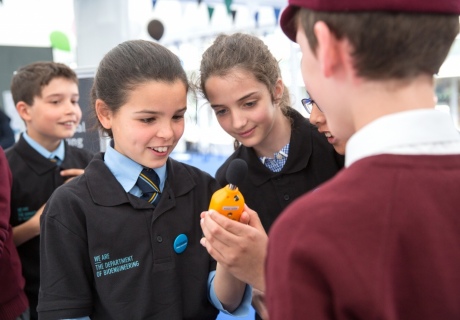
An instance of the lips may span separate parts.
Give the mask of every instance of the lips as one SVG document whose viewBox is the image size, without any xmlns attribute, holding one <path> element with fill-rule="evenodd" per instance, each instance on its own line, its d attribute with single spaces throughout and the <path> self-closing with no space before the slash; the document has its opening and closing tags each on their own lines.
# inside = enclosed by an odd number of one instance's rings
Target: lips
<svg viewBox="0 0 460 320">
<path fill-rule="evenodd" d="M 238 133 L 238 135 L 244 138 L 250 135 L 254 132 L 255 128 L 253 128 L 244 132 Z"/>
<path fill-rule="evenodd" d="M 334 144 L 336 140 L 334 136 L 328 131 L 324 131 L 318 130 L 319 133 L 324 134 L 327 139 L 327 140 L 330 144 Z"/>
<path fill-rule="evenodd" d="M 64 121 L 58 122 L 61 124 L 68 125 L 72 125 L 76 124 L 76 121 L 72 120 L 67 120 L 69 121 Z"/>
<path fill-rule="evenodd" d="M 77 121 L 66 121 L 64 122 L 60 122 L 59 124 L 64 126 L 67 127 L 75 127 L 77 123 L 75 122 Z"/>
<path fill-rule="evenodd" d="M 162 146 L 164 147 L 156 147 L 150 148 L 153 150 L 160 153 L 164 153 L 167 152 L 168 148 L 169 147 Z"/>
</svg>

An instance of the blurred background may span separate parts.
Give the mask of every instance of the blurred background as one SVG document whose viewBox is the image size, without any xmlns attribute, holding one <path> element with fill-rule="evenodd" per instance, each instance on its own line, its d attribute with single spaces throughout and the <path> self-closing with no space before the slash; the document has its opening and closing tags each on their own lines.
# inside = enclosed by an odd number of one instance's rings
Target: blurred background
<svg viewBox="0 0 460 320">
<path fill-rule="evenodd" d="M 81 106 L 84 116 L 78 132 L 69 142 L 74 145 L 95 150 L 103 150 L 106 144 L 92 128 L 88 96 L 96 66 L 105 53 L 120 42 L 131 39 L 142 39 L 156 41 L 167 47 L 179 56 L 190 78 L 196 79 L 202 52 L 211 44 L 218 33 L 246 32 L 259 36 L 267 45 L 279 61 L 284 81 L 290 90 L 292 105 L 307 117 L 299 101 L 305 94 L 299 67 L 300 61 L 300 51 L 297 44 L 290 42 L 279 27 L 279 15 L 287 4 L 286 0 L 0 0 L 0 110 L 4 111 L 11 120 L 10 124 L 17 138 L 24 127 L 15 110 L 9 91 L 9 86 L 12 74 L 19 66 L 38 60 L 52 60 L 68 64 L 75 69 L 80 79 Z M 220 128 L 211 109 L 201 97 L 191 92 L 189 98 L 185 132 L 173 155 L 177 159 L 194 165 L 212 174 L 233 150 L 233 139 Z M 460 38 L 458 38 L 436 79 L 437 108 L 451 114 L 455 125 L 459 125 Z"/>
<path fill-rule="evenodd" d="M 202 53 L 219 33 L 245 32 L 257 35 L 263 39 L 280 62 L 284 80 L 288 87 L 297 89 L 291 92 L 298 110 L 303 110 L 299 102 L 303 95 L 301 75 L 298 71 L 299 51 L 296 44 L 289 42 L 278 26 L 278 19 L 281 11 L 287 4 L 287 0 L 224 0 L 76 0 L 2 0 L 0 4 L 0 89 L 2 96 L 0 107 L 11 119 L 11 125 L 17 137 L 24 128 L 22 122 L 17 115 L 9 93 L 9 87 L 12 74 L 19 66 L 38 60 L 52 60 L 68 64 L 75 69 L 80 79 L 81 106 L 84 116 L 79 131 L 69 142 L 74 145 L 95 150 L 104 149 L 105 141 L 99 142 L 98 133 L 92 130 L 88 94 L 96 67 L 104 54 L 119 43 L 129 39 L 142 39 L 156 41 L 167 47 L 179 56 L 190 78 L 196 79 Z M 191 92 L 189 98 L 185 133 L 172 156 L 202 169 L 213 175 L 218 167 L 233 150 L 233 139 L 220 128 L 211 109 L 201 97 Z"/>
</svg>

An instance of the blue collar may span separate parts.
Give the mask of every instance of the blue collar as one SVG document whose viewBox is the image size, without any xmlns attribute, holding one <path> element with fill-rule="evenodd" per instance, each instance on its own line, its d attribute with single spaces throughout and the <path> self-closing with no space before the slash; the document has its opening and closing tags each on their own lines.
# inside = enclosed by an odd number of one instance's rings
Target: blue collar
<svg viewBox="0 0 460 320">
<path fill-rule="evenodd" d="M 23 137 L 24 139 L 30 146 L 44 157 L 48 159 L 51 159 L 55 157 L 59 158 L 58 163 L 59 164 L 63 162 L 65 157 L 65 149 L 64 142 L 62 139 L 59 145 L 55 150 L 51 152 L 49 151 L 37 142 L 30 137 L 27 133 L 28 132 L 23 132 Z"/>
<path fill-rule="evenodd" d="M 128 192 L 136 196 L 140 196 L 141 192 L 136 185 L 137 179 L 143 168 L 143 166 L 115 150 L 110 144 L 105 151 L 104 161 L 106 165 L 126 192 Z M 163 191 L 165 182 L 167 176 L 166 169 L 166 164 L 159 168 L 153 168 L 160 178 L 160 190 Z"/>
</svg>

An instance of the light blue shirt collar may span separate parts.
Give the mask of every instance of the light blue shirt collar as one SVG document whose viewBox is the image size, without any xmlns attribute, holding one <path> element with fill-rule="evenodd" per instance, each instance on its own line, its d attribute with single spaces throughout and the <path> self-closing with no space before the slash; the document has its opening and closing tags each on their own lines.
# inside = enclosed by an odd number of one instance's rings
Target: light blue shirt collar
<svg viewBox="0 0 460 320">
<path fill-rule="evenodd" d="M 58 147 L 58 148 L 51 152 L 49 151 L 37 142 L 30 137 L 27 133 L 28 132 L 23 132 L 23 137 L 25 140 L 30 146 L 44 157 L 48 159 L 52 159 L 52 158 L 56 157 L 60 160 L 58 164 L 62 163 L 63 160 L 64 162 L 65 154 L 65 149 L 64 142 L 62 139 L 61 141 Z"/>
<path fill-rule="evenodd" d="M 110 144 L 105 151 L 104 162 L 120 184 L 121 184 L 125 191 L 139 197 L 142 194 L 140 190 L 136 185 L 137 179 L 143 168 L 143 166 L 115 150 Z M 152 169 L 158 174 L 160 180 L 160 190 L 163 191 L 166 178 L 166 164 L 161 167 Z"/>
</svg>

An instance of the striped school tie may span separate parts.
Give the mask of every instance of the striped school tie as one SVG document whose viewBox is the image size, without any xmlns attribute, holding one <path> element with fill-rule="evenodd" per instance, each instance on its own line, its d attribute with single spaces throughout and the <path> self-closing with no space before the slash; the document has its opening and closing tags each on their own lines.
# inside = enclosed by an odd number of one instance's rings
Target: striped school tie
<svg viewBox="0 0 460 320">
<path fill-rule="evenodd" d="M 54 163 L 56 163 L 60 160 L 59 159 L 57 156 L 53 156 L 49 158 L 50 161 Z"/>
<path fill-rule="evenodd" d="M 142 193 L 141 199 L 143 199 L 151 203 L 155 206 L 157 205 L 160 199 L 161 192 L 158 186 L 160 182 L 160 180 L 156 172 L 152 169 L 143 169 L 136 183 Z"/>
</svg>

